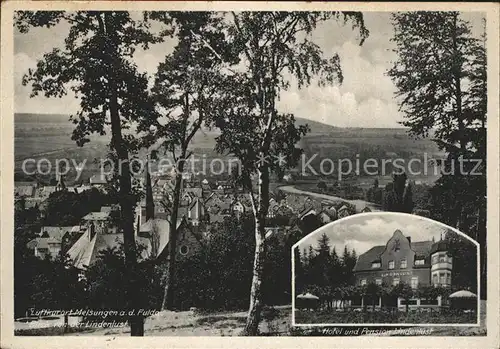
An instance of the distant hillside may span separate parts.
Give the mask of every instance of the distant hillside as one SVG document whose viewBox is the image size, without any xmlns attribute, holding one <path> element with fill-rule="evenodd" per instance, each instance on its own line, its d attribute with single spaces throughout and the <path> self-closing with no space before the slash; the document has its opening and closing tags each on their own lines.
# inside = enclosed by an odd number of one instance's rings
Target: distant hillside
<svg viewBox="0 0 500 349">
<path fill-rule="evenodd" d="M 33 113 L 15 113 L 15 122 L 18 123 L 62 123 L 70 125 L 72 124 L 69 120 L 69 115 L 63 114 L 55 114 Z M 323 133 L 336 130 L 338 128 L 334 126 L 315 121 L 313 121 L 301 118 L 296 118 L 296 125 L 304 125 L 306 124 L 310 127 L 311 131 L 310 133 Z"/>
<path fill-rule="evenodd" d="M 416 158 L 422 158 L 423 154 L 427 154 L 429 158 L 440 153 L 432 139 L 412 139 L 407 133 L 407 129 L 401 128 L 341 128 L 297 117 L 297 125 L 309 124 L 310 132 L 298 142 L 308 159 L 315 158 L 310 164 L 317 169 L 322 160 L 327 158 L 332 160 L 357 157 L 361 160 L 372 159 L 399 158 L 405 159 Z M 74 126 L 67 115 L 51 114 L 15 114 L 15 148 L 16 170 L 20 170 L 23 159 L 31 158 L 49 158 L 50 160 L 62 158 L 86 159 L 90 160 L 98 158 L 106 157 L 110 137 L 109 132 L 105 137 L 96 135 L 91 136 L 91 142 L 79 148 L 71 138 Z M 221 157 L 215 151 L 216 138 L 220 132 L 213 130 L 202 130 L 196 134 L 192 141 L 190 148 L 197 156 L 204 156 L 208 159 Z"/>
<path fill-rule="evenodd" d="M 15 123 L 45 123 L 66 123 L 70 124 L 69 115 L 63 114 L 55 114 L 33 113 L 15 113 L 14 119 Z"/>
<path fill-rule="evenodd" d="M 336 131 L 339 129 L 338 127 L 319 122 L 301 118 L 296 117 L 296 125 L 299 125 L 298 126 L 307 124 L 309 126 L 310 130 L 309 134 L 324 133 L 322 134 Z"/>
</svg>

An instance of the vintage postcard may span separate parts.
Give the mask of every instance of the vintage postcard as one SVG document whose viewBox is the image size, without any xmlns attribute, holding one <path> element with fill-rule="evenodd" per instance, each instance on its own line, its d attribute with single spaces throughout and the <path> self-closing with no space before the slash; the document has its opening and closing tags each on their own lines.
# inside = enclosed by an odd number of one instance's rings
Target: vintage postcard
<svg viewBox="0 0 500 349">
<path fill-rule="evenodd" d="M 1 348 L 249 347 L 392 347 L 499 348 L 499 341 L 499 58 L 499 4 L 425 3 L 203 2 L 44 2 L 6 1 L 1 4 L 1 300 Z"/>
</svg>

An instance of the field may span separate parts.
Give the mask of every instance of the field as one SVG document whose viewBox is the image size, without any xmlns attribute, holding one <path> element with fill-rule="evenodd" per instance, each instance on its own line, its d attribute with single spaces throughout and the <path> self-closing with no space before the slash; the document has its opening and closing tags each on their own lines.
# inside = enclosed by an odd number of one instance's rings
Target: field
<svg viewBox="0 0 500 349">
<path fill-rule="evenodd" d="M 188 311 L 178 312 L 163 311 L 146 319 L 145 326 L 145 336 L 236 336 L 240 335 L 245 323 L 247 311 L 229 312 L 231 311 L 205 313 Z M 293 327 L 291 321 L 291 306 L 279 306 L 272 308 L 267 308 L 264 312 L 260 327 L 260 333 L 264 336 L 318 336 L 335 335 L 325 330 L 331 330 L 333 327 Z M 130 327 L 125 327 L 94 329 L 71 328 L 65 334 L 61 327 L 54 327 L 35 329 L 16 330 L 14 335 L 41 336 L 53 335 L 88 336 L 130 336 Z M 481 325 L 477 327 L 470 326 L 460 327 L 453 326 L 439 327 L 427 327 L 433 336 L 461 336 L 486 335 L 486 320 L 485 301 L 482 301 Z M 390 331 L 396 327 L 379 327 L 385 329 L 384 336 L 398 335 Z M 352 327 L 344 327 L 344 329 L 361 327 Z M 342 335 L 348 335 L 345 330 Z"/>
<path fill-rule="evenodd" d="M 247 315 L 247 311 L 229 312 L 231 311 L 206 313 L 200 312 L 185 311 L 179 312 L 163 311 L 146 319 L 145 324 L 145 336 L 236 336 L 240 335 L 244 327 Z M 65 334 L 62 327 L 54 327 L 35 329 L 16 330 L 14 335 L 25 336 L 68 335 L 74 336 L 76 335 L 107 336 L 130 336 L 130 329 L 127 325 L 123 327 L 93 329 L 73 327 Z M 266 336 L 281 335 L 286 335 L 290 332 L 291 306 L 278 306 L 264 310 L 260 328 L 260 333 Z"/>
<path fill-rule="evenodd" d="M 311 131 L 301 140 L 299 145 L 303 148 L 306 158 L 317 157 L 312 163 L 313 167 L 317 169 L 320 160 L 326 158 L 332 159 L 353 158 L 359 153 L 361 159 L 370 158 L 378 159 L 400 157 L 404 159 L 415 157 L 421 157 L 423 153 L 439 157 L 440 153 L 433 142 L 429 139 L 415 140 L 408 136 L 405 129 L 401 128 L 396 129 L 340 128 L 298 118 L 297 124 L 309 124 Z M 98 166 L 91 162 L 97 159 L 105 158 L 108 151 L 107 145 L 110 138 L 109 133 L 105 136 L 90 136 L 91 142 L 79 148 L 71 138 L 72 131 L 74 126 L 66 115 L 30 114 L 15 114 L 15 171 L 18 175 L 18 180 L 22 178 L 21 172 L 23 161 L 29 158 L 39 159 L 46 158 L 53 164 L 57 159 L 73 159 L 78 163 L 86 159 L 87 166 L 82 179 L 87 179 L 98 170 Z M 205 157 L 208 162 L 213 158 L 217 157 L 227 160 L 227 156 L 219 156 L 213 151 L 218 133 L 212 130 L 203 130 L 196 135 L 192 143 L 191 148 L 198 157 Z M 71 183 L 71 178 L 66 179 Z"/>
<path fill-rule="evenodd" d="M 379 311 L 371 312 L 360 312 L 348 311 L 344 312 L 326 311 L 295 310 L 296 324 L 349 324 L 353 323 L 366 324 L 406 324 L 449 324 L 453 323 L 462 324 L 472 324 L 477 323 L 477 314 L 473 313 L 437 312 L 427 313 L 410 311 L 409 313 L 400 311 L 396 312 Z"/>
</svg>

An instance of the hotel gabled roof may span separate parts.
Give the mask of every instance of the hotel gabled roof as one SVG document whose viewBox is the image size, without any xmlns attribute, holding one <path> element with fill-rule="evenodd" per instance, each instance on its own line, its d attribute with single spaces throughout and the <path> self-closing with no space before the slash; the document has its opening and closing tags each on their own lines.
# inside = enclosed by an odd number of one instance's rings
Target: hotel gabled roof
<svg viewBox="0 0 500 349">
<path fill-rule="evenodd" d="M 387 245 L 382 245 L 378 246 L 375 246 L 359 256 L 353 271 L 367 271 L 372 270 L 372 261 L 380 260 L 380 256 L 385 250 Z M 416 256 L 423 257 L 427 258 L 430 254 L 433 243 L 432 241 L 421 241 L 417 242 L 411 242 L 411 248 L 416 254 Z"/>
</svg>

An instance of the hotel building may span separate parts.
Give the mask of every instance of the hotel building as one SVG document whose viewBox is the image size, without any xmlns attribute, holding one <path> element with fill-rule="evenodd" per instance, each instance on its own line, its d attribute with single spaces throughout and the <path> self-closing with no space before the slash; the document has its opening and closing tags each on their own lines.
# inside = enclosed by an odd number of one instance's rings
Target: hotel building
<svg viewBox="0 0 500 349">
<path fill-rule="evenodd" d="M 430 285 L 437 286 L 450 287 L 452 282 L 453 259 L 448 253 L 447 243 L 441 240 L 437 242 L 431 241 L 412 241 L 410 237 L 405 237 L 400 230 L 396 230 L 385 245 L 377 246 L 360 255 L 354 268 L 356 285 L 366 285 L 370 283 L 381 285 L 395 286 L 403 281 L 415 289 L 420 285 L 426 286 Z M 416 306 L 423 305 L 419 299 L 410 300 L 410 305 Z M 398 298 L 397 305 L 404 306 L 404 300 Z M 438 299 L 438 304 L 429 305 L 440 305 L 442 300 Z M 379 307 L 383 301 L 379 299 Z"/>
</svg>

